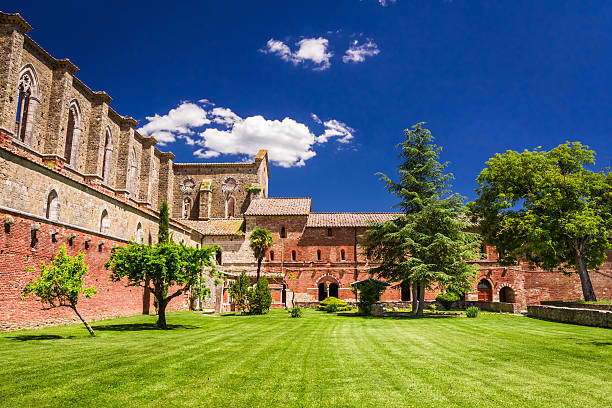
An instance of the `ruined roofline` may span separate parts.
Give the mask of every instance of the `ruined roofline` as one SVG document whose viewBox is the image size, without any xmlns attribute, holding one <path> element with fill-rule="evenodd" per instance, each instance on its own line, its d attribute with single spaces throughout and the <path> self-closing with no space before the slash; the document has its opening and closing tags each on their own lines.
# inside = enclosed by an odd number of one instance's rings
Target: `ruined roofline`
<svg viewBox="0 0 612 408">
<path fill-rule="evenodd" d="M 5 13 L 0 11 L 0 24 L 11 24 L 16 26 L 21 32 L 26 33 L 32 30 L 34 28 L 18 13 Z"/>
</svg>

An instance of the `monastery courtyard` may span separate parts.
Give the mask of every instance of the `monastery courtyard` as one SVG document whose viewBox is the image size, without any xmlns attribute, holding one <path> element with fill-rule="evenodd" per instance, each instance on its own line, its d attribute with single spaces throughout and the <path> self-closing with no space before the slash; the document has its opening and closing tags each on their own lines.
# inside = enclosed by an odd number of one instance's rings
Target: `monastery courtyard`
<svg viewBox="0 0 612 408">
<path fill-rule="evenodd" d="M 302 319 L 291 319 L 286 311 L 273 310 L 265 316 L 207 315 L 197 312 L 175 312 L 169 314 L 170 331 L 156 330 L 155 316 L 135 316 L 92 323 L 98 337 L 93 338 L 79 325 L 0 333 L 1 407 L 50 406 L 57 407 L 88 406 L 198 406 L 268 407 L 275 406 L 312 407 L 516 407 L 612 407 L 612 330 L 543 321 L 521 316 L 483 313 L 473 320 L 462 316 L 414 319 L 399 317 L 368 318 L 307 310 Z"/>
</svg>

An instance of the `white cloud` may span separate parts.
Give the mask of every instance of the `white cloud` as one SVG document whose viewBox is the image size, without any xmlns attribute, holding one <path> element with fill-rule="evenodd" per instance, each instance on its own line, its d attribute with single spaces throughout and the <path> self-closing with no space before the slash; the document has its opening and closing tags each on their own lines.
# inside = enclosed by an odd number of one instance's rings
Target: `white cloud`
<svg viewBox="0 0 612 408">
<path fill-rule="evenodd" d="M 296 66 L 300 64 L 312 64 L 314 70 L 327 70 L 331 65 L 330 59 L 334 54 L 328 50 L 329 46 L 329 41 L 325 38 L 319 37 L 317 38 L 305 38 L 296 43 L 298 47 L 297 51 L 292 51 L 288 45 L 281 41 L 273 39 L 268 40 L 266 48 L 261 50 L 262 52 L 277 55 L 283 60 L 292 63 Z"/>
<path fill-rule="evenodd" d="M 394 3 L 398 0 L 378 0 L 379 4 L 384 7 L 385 7 L 390 3 Z"/>
<path fill-rule="evenodd" d="M 217 124 L 225 125 L 226 127 L 230 127 L 236 123 L 242 121 L 242 118 L 241 118 L 228 108 L 217 107 L 212 110 L 211 114 L 213 118 L 213 122 Z"/>
<path fill-rule="evenodd" d="M 240 155 L 244 158 L 251 158 L 261 149 L 268 150 L 270 161 L 275 164 L 284 167 L 304 166 L 306 161 L 317 155 L 313 147 L 322 145 L 334 138 L 338 142 L 344 144 L 349 143 L 353 137 L 354 129 L 344 123 L 334 119 L 323 121 L 315 114 L 311 113 L 312 119 L 324 128 L 323 133 L 318 136 L 306 125 L 288 117 L 281 120 L 270 120 L 258 115 L 242 118 L 230 109 L 223 107 L 215 107 L 208 111 L 201 106 L 190 102 L 184 102 L 164 115 L 157 114 L 146 119 L 150 121 L 139 129 L 142 134 L 155 136 L 162 145 L 179 140 L 190 146 L 195 146 L 194 156 L 201 159 L 210 159 L 225 155 Z"/>
<path fill-rule="evenodd" d="M 207 99 L 201 99 L 199 100 L 198 101 L 198 102 L 203 104 L 206 105 L 210 105 L 214 106 L 216 104 Z"/>
<path fill-rule="evenodd" d="M 370 39 L 366 39 L 366 42 L 362 44 L 359 44 L 358 40 L 354 40 L 343 56 L 342 61 L 345 63 L 359 63 L 365 61 L 365 58 L 369 56 L 374 56 L 380 53 L 377 44 Z"/>
<path fill-rule="evenodd" d="M 324 133 L 316 138 L 317 143 L 326 143 L 330 138 L 334 137 L 338 137 L 337 141 L 340 143 L 350 143 L 350 141 L 353 137 L 354 129 L 342 122 L 333 119 L 324 122 L 323 124 L 325 127 Z"/>
<path fill-rule="evenodd" d="M 157 114 L 151 117 L 146 117 L 148 123 L 137 129 L 142 135 L 155 137 L 160 145 L 163 145 L 175 141 L 178 135 L 191 135 L 194 133 L 191 129 L 195 127 L 200 127 L 210 123 L 210 121 L 207 117 L 207 113 L 202 107 L 190 102 L 184 102 L 176 108 L 172 109 L 165 115 L 161 116 Z"/>
</svg>

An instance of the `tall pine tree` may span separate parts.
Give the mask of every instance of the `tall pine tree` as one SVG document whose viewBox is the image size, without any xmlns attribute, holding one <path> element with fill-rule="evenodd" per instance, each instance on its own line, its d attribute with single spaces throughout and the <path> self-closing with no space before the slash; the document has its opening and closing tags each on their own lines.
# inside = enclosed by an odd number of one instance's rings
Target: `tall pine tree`
<svg viewBox="0 0 612 408">
<path fill-rule="evenodd" d="M 451 288 L 458 291 L 464 291 L 470 288 L 477 269 L 476 265 L 469 264 L 465 260 L 476 259 L 480 244 L 479 235 L 466 231 L 469 227 L 465 215 L 464 198 L 451 192 L 449 183 L 453 175 L 445 172 L 448 163 L 439 163 L 440 147 L 435 145 L 430 131 L 419 123 L 405 131 L 405 140 L 398 145 L 402 162 L 398 167 L 398 182 L 379 172 L 381 179 L 385 181 L 387 190 L 398 197 L 400 201 L 397 205 L 403 212 L 397 219 L 372 225 L 363 236 L 363 246 L 368 257 L 381 264 L 370 272 L 391 281 L 410 283 L 412 288 L 413 313 L 422 315 L 425 289 L 435 286 L 442 289 Z"/>
</svg>

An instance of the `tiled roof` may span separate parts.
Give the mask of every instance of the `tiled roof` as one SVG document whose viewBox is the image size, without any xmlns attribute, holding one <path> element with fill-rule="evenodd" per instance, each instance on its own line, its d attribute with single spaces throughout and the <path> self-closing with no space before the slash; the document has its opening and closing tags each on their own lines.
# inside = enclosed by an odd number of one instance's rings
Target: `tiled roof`
<svg viewBox="0 0 612 408">
<path fill-rule="evenodd" d="M 310 213 L 311 203 L 311 198 L 260 198 L 252 201 L 245 213 L 246 216 L 253 215 L 307 215 Z"/>
<path fill-rule="evenodd" d="M 400 213 L 310 213 L 307 222 L 307 227 L 366 227 L 372 222 L 382 222 L 394 219 L 403 214 Z"/>
<path fill-rule="evenodd" d="M 243 235 L 244 233 L 242 226 L 244 221 L 241 219 L 210 219 L 205 221 L 185 220 L 180 221 L 203 234 L 209 236 L 219 236 L 221 235 L 225 236 L 230 235 Z"/>
</svg>

